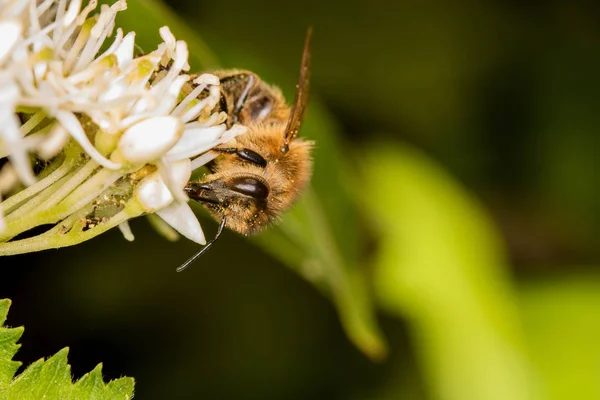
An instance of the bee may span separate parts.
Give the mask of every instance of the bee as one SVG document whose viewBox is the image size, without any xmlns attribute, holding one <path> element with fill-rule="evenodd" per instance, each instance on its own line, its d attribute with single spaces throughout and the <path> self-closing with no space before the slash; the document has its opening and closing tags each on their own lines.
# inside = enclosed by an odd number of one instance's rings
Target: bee
<svg viewBox="0 0 600 400">
<path fill-rule="evenodd" d="M 262 231 L 293 205 L 308 184 L 312 171 L 311 150 L 313 143 L 297 137 L 307 108 L 310 78 L 310 40 L 312 31 L 309 27 L 306 35 L 298 83 L 293 106 L 289 107 L 279 89 L 264 82 L 255 73 L 244 70 L 225 70 L 213 72 L 220 80 L 221 95 L 217 111 L 226 112 L 228 127 L 238 123 L 247 127 L 247 132 L 223 146 L 211 149 L 219 155 L 207 165 L 210 173 L 199 181 L 187 183 L 185 189 L 189 198 L 202 204 L 220 224 L 216 235 L 208 244 L 176 270 L 182 271 L 207 250 L 219 237 L 225 227 L 245 235 L 253 235 Z"/>
</svg>

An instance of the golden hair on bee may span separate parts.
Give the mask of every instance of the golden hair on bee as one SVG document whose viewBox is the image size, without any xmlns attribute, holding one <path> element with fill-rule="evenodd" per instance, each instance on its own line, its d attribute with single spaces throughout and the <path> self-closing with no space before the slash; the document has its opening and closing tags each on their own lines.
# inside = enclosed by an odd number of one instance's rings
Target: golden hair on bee
<svg viewBox="0 0 600 400">
<path fill-rule="evenodd" d="M 312 171 L 311 150 L 313 143 L 297 137 L 307 108 L 310 79 L 310 40 L 312 31 L 309 27 L 306 36 L 295 99 L 291 108 L 287 105 L 284 97 L 279 89 L 262 81 L 255 73 L 245 70 L 222 70 L 213 72 L 220 80 L 221 95 L 217 111 L 227 113 L 227 125 L 240 124 L 247 127 L 247 131 L 223 146 L 211 149 L 219 155 L 207 165 L 210 173 L 197 182 L 189 182 L 185 188 L 189 198 L 202 204 L 216 220 L 220 220 L 219 229 L 215 237 L 202 249 L 176 270 L 183 270 L 208 249 L 218 238 L 225 227 L 245 235 L 258 233 L 274 222 L 295 203 L 308 184 Z"/>
</svg>

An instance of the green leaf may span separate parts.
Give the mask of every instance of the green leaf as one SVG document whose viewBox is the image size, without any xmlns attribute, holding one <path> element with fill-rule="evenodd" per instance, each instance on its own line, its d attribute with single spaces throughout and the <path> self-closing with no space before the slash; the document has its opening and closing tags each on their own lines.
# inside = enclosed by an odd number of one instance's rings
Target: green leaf
<svg viewBox="0 0 600 400">
<path fill-rule="evenodd" d="M 71 398 L 76 399 L 131 399 L 134 388 L 134 380 L 126 377 L 114 380 L 105 385 L 102 375 L 102 364 L 99 364 L 93 371 L 85 375 L 72 387 Z"/>
<path fill-rule="evenodd" d="M 547 400 L 590 399 L 600 399 L 599 373 L 600 369 L 600 320 L 597 316 L 600 309 L 600 275 L 596 271 L 600 269 L 596 266 L 586 273 L 582 271 L 573 273 L 578 268 L 565 268 L 558 274 L 541 279 L 527 280 L 519 285 L 519 295 L 524 324 L 533 362 L 538 372 L 538 381 Z"/>
<path fill-rule="evenodd" d="M 387 352 L 387 346 L 377 326 L 365 275 L 364 265 L 359 262 L 362 236 L 358 218 L 359 214 L 357 205 L 353 199 L 353 188 L 358 186 L 347 156 L 343 153 L 344 145 L 338 137 L 338 129 L 318 102 L 314 101 L 303 130 L 304 135 L 315 141 L 314 161 L 315 165 L 312 184 L 299 203 L 285 216 L 280 224 L 257 237 L 256 241 L 271 253 L 318 287 L 324 294 L 330 297 L 337 308 L 343 325 L 349 337 L 366 355 L 375 360 L 383 359 Z"/>
<path fill-rule="evenodd" d="M 20 396 L 32 398 L 61 398 L 65 396 L 71 382 L 70 375 L 70 368 L 67 364 L 67 357 L 68 349 L 64 348 L 47 360 L 39 360 L 30 365 L 23 373 L 16 377 L 6 389 L 7 398 L 16 398 Z"/>
<path fill-rule="evenodd" d="M 337 127 L 319 102 L 317 94 L 313 94 L 307 117 L 302 130 L 302 135 L 317 142 L 314 153 L 315 165 L 311 189 L 295 208 L 284 217 L 281 224 L 256 238 L 257 242 L 273 255 L 314 284 L 336 304 L 342 322 L 351 340 L 366 354 L 373 359 L 382 359 L 387 352 L 386 345 L 377 327 L 374 312 L 359 260 L 360 246 L 362 239 L 359 227 L 357 206 L 352 199 L 352 187 L 356 186 L 343 145 L 340 141 Z M 168 25 L 177 37 L 188 42 L 193 66 L 191 70 L 213 68 L 215 59 L 198 36 L 163 4 L 157 1 L 139 0 L 128 0 L 128 9 L 118 15 L 118 24 L 127 30 L 135 30 L 139 41 L 149 48 L 155 48 L 158 38 L 157 33 L 159 26 Z M 240 54 L 237 59 L 241 68 L 251 56 Z M 290 71 L 290 82 L 295 82 L 297 71 Z M 298 39 L 298 54 L 300 59 L 302 38 Z M 286 93 L 288 99 L 293 98 L 293 93 Z M 229 47 L 230 60 L 233 46 Z M 221 47 L 219 51 L 228 51 Z"/>
<path fill-rule="evenodd" d="M 11 360 L 21 346 L 16 343 L 22 335 L 24 330 L 22 327 L 18 328 L 6 328 L 4 325 L 11 302 L 10 300 L 6 299 L 4 300 L 0 300 L 0 388 L 9 383 L 19 367 L 22 363 Z"/>
<path fill-rule="evenodd" d="M 19 347 L 16 342 L 21 336 L 24 328 L 5 328 L 4 324 L 11 300 L 0 300 L 0 400 L 8 399 L 62 399 L 66 400 L 89 399 L 132 399 L 134 380 L 130 378 L 122 378 L 105 385 L 101 373 L 101 365 L 97 366 L 91 373 L 85 375 L 76 383 L 72 384 L 70 367 L 67 363 L 68 348 L 63 349 L 53 356 L 46 360 L 41 359 L 31 364 L 18 376 L 14 376 L 21 363 L 11 360 Z"/>
<path fill-rule="evenodd" d="M 433 398 L 464 400 L 479 400 L 532 399 L 532 378 L 516 304 L 516 297 L 506 272 L 504 254 L 495 230 L 481 205 L 441 168 L 416 149 L 406 146 L 389 145 L 370 148 L 363 152 L 365 175 L 363 190 L 379 233 L 379 250 L 374 260 L 376 293 L 381 306 L 391 314 L 407 318 L 418 350 L 418 357 L 428 381 L 432 383 Z"/>
</svg>

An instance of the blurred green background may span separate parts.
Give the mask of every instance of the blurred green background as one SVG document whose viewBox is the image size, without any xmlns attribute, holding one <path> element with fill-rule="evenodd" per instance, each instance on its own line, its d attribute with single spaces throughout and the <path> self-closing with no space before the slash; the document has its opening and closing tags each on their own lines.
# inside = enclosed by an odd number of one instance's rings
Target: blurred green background
<svg viewBox="0 0 600 400">
<path fill-rule="evenodd" d="M 318 2 L 168 1 L 128 0 L 129 8 L 116 19 L 126 31 L 135 30 L 140 48 L 152 51 L 158 42 L 158 28 L 165 24 L 190 45 L 192 70 L 209 70 L 216 67 L 251 69 L 293 98 L 306 27 L 313 26 L 313 92 L 303 135 L 317 141 L 313 187 L 280 226 L 250 241 L 230 232 L 184 274 L 173 270 L 198 249 L 185 239 L 172 244 L 156 234 L 144 218 L 131 223 L 136 240 L 128 244 L 117 230 L 72 248 L 1 259 L 0 297 L 14 300 L 7 324 L 26 327 L 16 359 L 27 364 L 69 345 L 72 370 L 77 378 L 103 361 L 106 378 L 135 377 L 137 399 L 475 399 L 600 399 L 600 208 L 598 188 L 600 29 L 597 4 L 585 1 L 427 1 Z M 217 226 L 197 207 L 208 237 Z"/>
</svg>

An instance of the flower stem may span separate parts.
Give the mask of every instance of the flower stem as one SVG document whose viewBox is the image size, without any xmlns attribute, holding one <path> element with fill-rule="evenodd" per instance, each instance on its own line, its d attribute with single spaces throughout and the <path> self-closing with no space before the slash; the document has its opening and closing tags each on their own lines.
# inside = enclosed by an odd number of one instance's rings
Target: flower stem
<svg viewBox="0 0 600 400">
<path fill-rule="evenodd" d="M 89 203 L 117 180 L 121 176 L 120 172 L 111 171 L 106 169 L 102 169 L 82 184 L 83 176 L 88 176 L 98 165 L 91 161 L 71 176 L 67 176 L 62 180 L 68 180 L 62 186 L 47 199 L 40 195 L 31 202 L 8 216 L 6 220 L 7 226 L 0 235 L 0 242 L 9 240 L 13 237 L 40 225 L 56 223 L 61 220 L 78 211 Z M 44 203 L 39 208 L 26 218 L 17 218 L 22 214 L 34 208 L 40 203 Z M 73 190 L 75 181 L 79 186 Z"/>
<path fill-rule="evenodd" d="M 73 167 L 75 163 L 73 160 L 67 160 L 62 163 L 63 164 L 46 177 L 35 184 L 26 188 L 18 193 L 6 199 L 0 204 L 5 215 L 7 215 L 12 212 L 14 208 L 27 199 L 45 189 L 65 176 Z"/>
<path fill-rule="evenodd" d="M 21 129 L 21 134 L 24 136 L 28 135 L 40 122 L 42 122 L 46 116 L 45 112 L 43 110 L 39 110 L 41 111 L 38 111 L 34 114 L 21 126 L 20 131 Z"/>
<path fill-rule="evenodd" d="M 117 171 L 113 171 L 103 168 L 89 179 L 78 187 L 51 210 L 48 210 L 56 220 L 62 219 L 75 212 L 98 196 L 122 176 L 122 172 Z M 44 213 L 48 212 L 44 209 Z"/>
<path fill-rule="evenodd" d="M 123 222 L 143 214 L 143 210 L 137 201 L 130 201 L 122 211 L 112 217 L 107 221 L 101 223 L 90 229 L 83 231 L 86 225 L 85 214 L 91 210 L 91 207 L 86 207 L 82 209 L 77 213 L 72 215 L 64 221 L 45 233 L 34 237 L 5 243 L 0 243 L 0 256 L 20 254 L 33 252 L 70 246 L 81 243 L 101 234 Z"/>
<path fill-rule="evenodd" d="M 49 199 L 64 183 L 69 181 L 76 171 L 72 171 L 66 175 L 58 180 L 53 184 L 44 190 L 36 196 L 30 199 L 11 212 L 7 219 L 11 221 L 17 221 L 21 219 L 28 213 L 35 214 L 35 209 Z M 6 231 L 2 232 L 6 234 Z"/>
<path fill-rule="evenodd" d="M 40 212 L 50 209 L 56 205 L 75 190 L 87 179 L 99 166 L 95 161 L 90 160 L 81 168 L 66 182 L 46 201 L 39 211 Z"/>
</svg>

